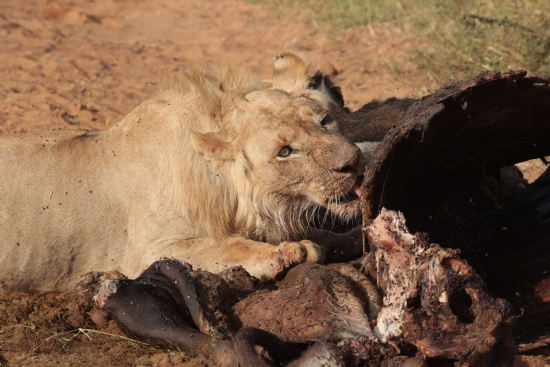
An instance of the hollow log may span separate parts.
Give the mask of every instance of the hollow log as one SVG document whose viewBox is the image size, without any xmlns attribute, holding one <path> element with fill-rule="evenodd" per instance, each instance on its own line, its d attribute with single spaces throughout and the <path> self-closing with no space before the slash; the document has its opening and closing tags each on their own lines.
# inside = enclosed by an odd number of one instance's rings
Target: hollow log
<svg viewBox="0 0 550 367">
<path fill-rule="evenodd" d="M 403 213 L 412 232 L 427 232 L 431 240 L 443 247 L 460 248 L 462 255 L 485 280 L 492 295 L 509 300 L 516 308 L 519 318 L 514 330 L 516 342 L 530 342 L 550 335 L 550 192 L 549 173 L 507 202 L 495 187 L 499 185 L 501 168 L 518 162 L 550 155 L 550 78 L 526 77 L 525 71 L 491 71 L 441 89 L 417 102 L 407 110 L 374 151 L 366 173 L 362 189 L 364 202 L 363 214 L 364 228 L 377 216 L 383 207 Z"/>
</svg>

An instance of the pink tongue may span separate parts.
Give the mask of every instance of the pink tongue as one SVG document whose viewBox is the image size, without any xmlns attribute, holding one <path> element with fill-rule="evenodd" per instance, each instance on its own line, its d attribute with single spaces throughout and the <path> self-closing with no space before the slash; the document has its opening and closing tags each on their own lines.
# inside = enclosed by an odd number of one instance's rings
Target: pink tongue
<svg viewBox="0 0 550 367">
<path fill-rule="evenodd" d="M 360 186 L 359 187 L 356 183 L 352 188 L 352 192 L 359 197 L 361 197 L 362 192 Z"/>
</svg>

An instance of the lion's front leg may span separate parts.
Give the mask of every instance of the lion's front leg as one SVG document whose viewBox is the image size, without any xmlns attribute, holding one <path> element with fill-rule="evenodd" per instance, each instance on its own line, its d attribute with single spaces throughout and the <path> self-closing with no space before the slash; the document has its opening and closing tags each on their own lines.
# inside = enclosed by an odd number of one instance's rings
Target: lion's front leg
<svg viewBox="0 0 550 367">
<path fill-rule="evenodd" d="M 308 240 L 296 242 L 286 241 L 277 246 L 262 242 L 255 241 L 239 237 L 226 239 L 196 238 L 181 241 L 175 244 L 162 248 L 147 256 L 147 261 L 155 261 L 162 257 L 172 257 L 191 264 L 194 269 L 200 269 L 218 273 L 228 268 L 241 265 L 253 276 L 262 279 L 273 279 L 282 271 L 292 265 L 305 262 L 323 262 L 324 254 L 320 246 Z"/>
</svg>

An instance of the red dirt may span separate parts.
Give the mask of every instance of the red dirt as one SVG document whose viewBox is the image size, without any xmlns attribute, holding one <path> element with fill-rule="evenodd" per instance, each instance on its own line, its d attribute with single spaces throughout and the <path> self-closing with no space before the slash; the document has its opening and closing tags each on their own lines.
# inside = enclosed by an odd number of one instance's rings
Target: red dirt
<svg viewBox="0 0 550 367">
<path fill-rule="evenodd" d="M 183 62 L 208 59 L 226 61 L 239 67 L 255 69 L 269 84 L 272 56 L 284 49 L 298 50 L 311 60 L 313 69 L 319 69 L 334 76 L 335 83 L 342 87 L 348 107 L 355 109 L 373 99 L 384 99 L 388 97 L 412 97 L 432 81 L 422 81 L 414 66 L 404 58 L 402 50 L 425 42 L 386 28 L 352 28 L 336 37 L 313 33 L 309 27 L 296 21 L 278 18 L 276 9 L 239 0 L 202 0 L 149 2 L 142 0 L 58 0 L 2 0 L 0 7 L 0 134 L 17 133 L 56 128 L 106 129 L 123 117 L 141 101 L 154 93 L 157 81 L 169 77 Z M 39 296 L 14 293 L 0 296 L 0 366 L 32 365 L 47 366 L 198 366 L 204 364 L 198 359 L 190 360 L 178 351 L 167 351 L 137 344 L 121 338 L 122 334 L 112 322 L 100 333 L 74 329 L 95 329 L 87 315 L 92 305 L 76 294 L 52 294 Z M 400 64 L 401 76 L 392 73 L 384 63 Z"/>
</svg>

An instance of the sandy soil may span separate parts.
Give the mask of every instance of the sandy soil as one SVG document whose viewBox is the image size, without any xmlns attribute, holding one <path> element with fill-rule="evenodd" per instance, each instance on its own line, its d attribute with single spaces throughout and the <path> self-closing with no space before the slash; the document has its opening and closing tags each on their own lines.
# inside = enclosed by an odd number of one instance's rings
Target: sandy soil
<svg viewBox="0 0 550 367">
<path fill-rule="evenodd" d="M 106 129 L 154 92 L 158 81 L 168 77 L 184 62 L 204 59 L 221 60 L 258 71 L 267 82 L 271 77 L 271 57 L 278 52 L 289 49 L 300 51 L 311 60 L 313 68 L 329 73 L 343 90 L 349 108 L 355 109 L 373 99 L 420 96 L 433 81 L 423 81 L 414 67 L 403 55 L 403 50 L 425 42 L 389 28 L 351 29 L 336 37 L 311 32 L 310 28 L 296 21 L 277 18 L 277 10 L 239 0 L 144 1 L 140 0 L 57 0 L 1 0 L 0 8 L 0 133 L 17 133 L 56 128 Z M 16 293 L 0 297 L 0 366 L 38 365 L 43 366 L 193 366 L 204 365 L 199 359 L 190 360 L 177 351 L 167 351 L 137 344 L 120 337 L 122 333 L 112 323 L 99 334 L 87 317 L 91 305 L 79 295 L 67 294 L 35 296 Z M 397 64 L 402 72 L 399 78 L 388 69 Z"/>
<path fill-rule="evenodd" d="M 265 79 L 271 79 L 271 58 L 279 51 L 289 49 L 301 51 L 312 61 L 312 67 L 335 75 L 335 81 L 344 88 L 349 107 L 355 108 L 374 98 L 411 95 L 420 89 L 390 75 L 382 64 L 390 60 L 408 65 L 398 50 L 420 41 L 382 29 L 375 38 L 368 32 L 358 29 L 349 30 L 335 41 L 326 35 L 312 34 L 309 28 L 296 22 L 278 19 L 274 10 L 264 6 L 236 0 L 213 1 L 205 0 L 148 2 L 144 1 L 111 0 L 83 1 L 4 0 L 0 4 L 0 76 L 2 83 L 0 90 L 0 133 L 21 132 L 45 128 L 68 128 L 75 127 L 104 129 L 125 115 L 138 103 L 154 93 L 156 81 L 177 70 L 182 63 L 192 60 L 224 60 L 243 68 L 253 68 Z"/>
</svg>

